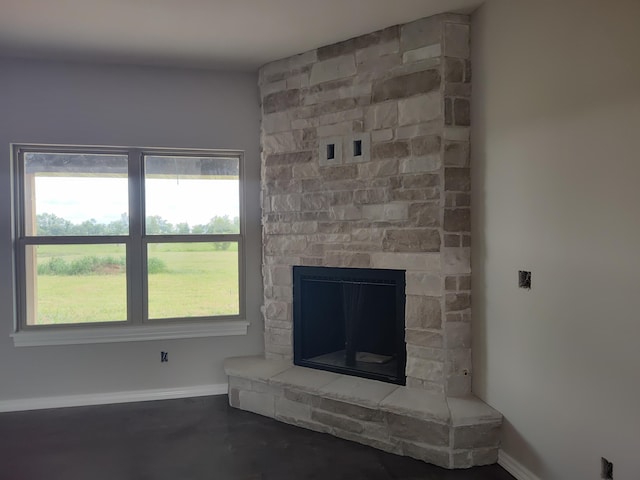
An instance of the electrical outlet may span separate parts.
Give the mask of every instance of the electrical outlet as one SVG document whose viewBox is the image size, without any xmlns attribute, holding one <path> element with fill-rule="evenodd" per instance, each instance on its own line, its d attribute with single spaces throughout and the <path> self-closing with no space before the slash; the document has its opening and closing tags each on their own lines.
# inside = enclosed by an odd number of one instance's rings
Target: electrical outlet
<svg viewBox="0 0 640 480">
<path fill-rule="evenodd" d="M 607 479 L 613 479 L 613 464 L 603 457 L 602 459 L 601 457 L 601 478 L 606 480 Z"/>
<path fill-rule="evenodd" d="M 518 282 L 519 288 L 530 289 L 531 289 L 532 281 L 532 273 L 529 271 L 519 271 L 519 272 Z"/>
<path fill-rule="evenodd" d="M 161 363 L 165 363 L 168 362 L 168 352 L 161 351 Z"/>
</svg>

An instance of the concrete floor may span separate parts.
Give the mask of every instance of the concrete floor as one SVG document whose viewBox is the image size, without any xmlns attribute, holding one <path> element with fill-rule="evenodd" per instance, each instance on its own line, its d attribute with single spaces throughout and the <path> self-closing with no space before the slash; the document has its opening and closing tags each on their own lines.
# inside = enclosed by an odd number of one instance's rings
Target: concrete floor
<svg viewBox="0 0 640 480">
<path fill-rule="evenodd" d="M 0 414 L 0 480 L 277 480 L 360 480 L 514 480 L 497 465 L 462 471 L 449 471 L 407 458 L 388 454 L 365 446 L 280 423 L 264 417 L 229 408 L 226 396 L 198 398 Z"/>
</svg>

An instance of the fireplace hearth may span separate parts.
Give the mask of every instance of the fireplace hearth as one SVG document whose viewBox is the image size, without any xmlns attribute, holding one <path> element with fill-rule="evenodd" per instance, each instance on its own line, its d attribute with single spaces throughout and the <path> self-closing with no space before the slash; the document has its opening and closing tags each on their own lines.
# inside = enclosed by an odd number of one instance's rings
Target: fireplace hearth
<svg viewBox="0 0 640 480">
<path fill-rule="evenodd" d="M 406 348 L 404 338 L 405 294 L 405 271 L 398 270 L 317 267 L 294 266 L 293 272 L 294 362 L 297 365 L 405 385 Z"/>
</svg>

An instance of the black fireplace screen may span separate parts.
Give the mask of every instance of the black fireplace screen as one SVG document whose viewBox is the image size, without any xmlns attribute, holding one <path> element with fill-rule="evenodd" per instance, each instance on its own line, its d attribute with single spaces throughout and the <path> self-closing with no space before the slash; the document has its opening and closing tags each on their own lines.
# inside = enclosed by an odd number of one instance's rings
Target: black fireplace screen
<svg viewBox="0 0 640 480">
<path fill-rule="evenodd" d="M 406 351 L 404 335 L 405 295 L 405 271 L 395 270 L 313 267 L 294 266 L 293 270 L 294 342 L 294 363 L 298 365 L 384 381 L 401 385 L 405 384 Z"/>
</svg>

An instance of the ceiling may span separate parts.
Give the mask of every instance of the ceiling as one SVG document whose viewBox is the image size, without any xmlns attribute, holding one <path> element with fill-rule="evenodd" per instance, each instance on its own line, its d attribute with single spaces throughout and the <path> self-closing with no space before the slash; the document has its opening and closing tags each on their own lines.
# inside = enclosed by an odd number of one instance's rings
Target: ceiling
<svg viewBox="0 0 640 480">
<path fill-rule="evenodd" d="M 0 0 L 0 56 L 43 58 L 118 63 L 251 71 L 270 61 L 370 32 L 389 26 L 444 12 L 471 13 L 483 0 L 54 0 Z"/>
</svg>

